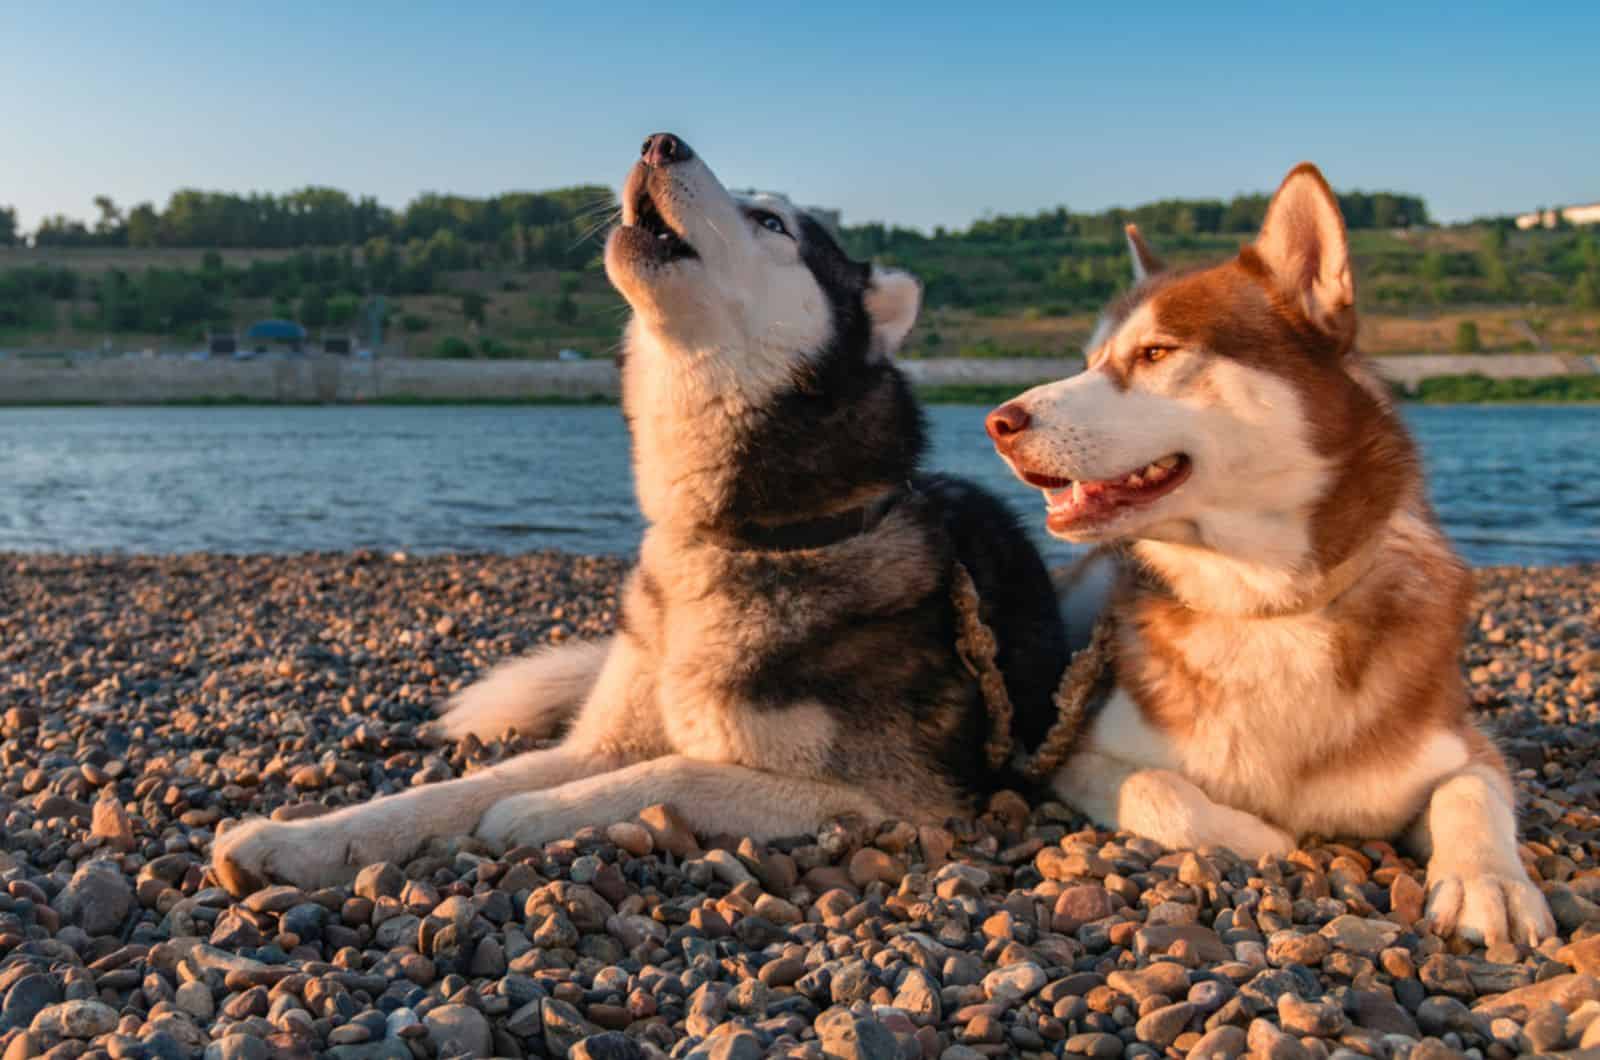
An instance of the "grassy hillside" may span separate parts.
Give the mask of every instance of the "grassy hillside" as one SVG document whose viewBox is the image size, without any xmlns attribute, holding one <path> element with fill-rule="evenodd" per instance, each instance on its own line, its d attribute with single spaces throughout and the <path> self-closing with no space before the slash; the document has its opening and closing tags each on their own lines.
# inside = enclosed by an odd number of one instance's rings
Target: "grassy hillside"
<svg viewBox="0 0 1600 1060">
<path fill-rule="evenodd" d="M 1595 235 L 1570 232 L 1507 233 L 1498 225 L 1351 232 L 1363 318 L 1362 347 L 1370 353 L 1521 352 L 1543 349 L 1600 352 L 1599 251 Z M 997 355 L 1077 350 L 1091 333 L 1097 308 L 1127 284 L 1129 263 L 1121 240 L 1062 237 L 986 247 L 965 242 L 929 242 L 894 248 L 880 257 L 915 271 L 928 286 L 930 309 L 912 342 L 924 354 Z M 1184 267 L 1220 261 L 1238 250 L 1242 236 L 1157 237 L 1151 240 L 1169 266 Z"/>
<path fill-rule="evenodd" d="M 265 317 L 297 318 L 312 331 L 365 332 L 376 292 L 382 292 L 385 353 L 407 356 L 548 357 L 567 346 L 603 356 L 616 342 L 625 310 L 598 267 L 595 244 L 562 267 L 509 259 L 483 246 L 456 243 L 449 235 L 398 248 L 377 239 L 359 247 L 311 250 L 91 247 L 0 247 L 0 350 L 194 349 L 209 327 L 242 327 Z M 1600 351 L 1600 241 L 1593 232 L 1511 232 L 1503 225 L 1353 231 L 1352 235 L 1364 319 L 1361 345 L 1370 353 Z M 964 232 L 931 236 L 867 225 L 843 230 L 851 252 L 910 268 L 926 285 L 926 310 L 908 345 L 908 356 L 1049 356 L 1077 350 L 1089 335 L 1097 308 L 1126 285 L 1129 265 L 1123 241 L 1108 234 L 1080 234 L 1042 214 L 1011 232 L 984 221 Z M 1219 260 L 1238 248 L 1240 235 L 1152 235 L 1156 250 L 1176 267 Z"/>
</svg>

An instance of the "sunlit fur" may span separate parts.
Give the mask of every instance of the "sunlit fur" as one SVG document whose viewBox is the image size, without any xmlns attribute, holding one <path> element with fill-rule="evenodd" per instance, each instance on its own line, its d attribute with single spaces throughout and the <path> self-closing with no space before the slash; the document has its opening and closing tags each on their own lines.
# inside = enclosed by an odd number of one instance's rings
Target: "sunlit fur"
<svg viewBox="0 0 1600 1060">
<path fill-rule="evenodd" d="M 1109 604 L 1118 621 L 1117 688 L 1077 754 L 1054 779 L 1059 794 L 1104 824 L 1129 828 L 1176 848 L 1229 845 L 1249 857 L 1286 855 L 1303 835 L 1409 836 L 1428 863 L 1429 913 L 1438 929 L 1474 940 L 1536 942 L 1554 930 L 1549 913 L 1520 861 L 1509 778 L 1498 752 L 1471 724 L 1458 663 L 1472 580 L 1440 531 L 1426 498 L 1415 449 L 1388 399 L 1354 349 L 1354 291 L 1337 203 L 1315 168 L 1293 170 L 1269 208 L 1261 238 L 1231 263 L 1185 273 L 1153 272 L 1107 312 L 1091 343 L 1086 372 L 1017 397 L 1030 425 L 999 447 L 1015 470 L 1058 479 L 1110 480 L 1174 453 L 1191 460 L 1189 477 L 1164 495 L 1062 536 L 1110 546 L 1087 562 L 1121 571 Z"/>
<path fill-rule="evenodd" d="M 852 261 L 817 223 L 780 199 L 736 199 L 698 159 L 635 167 L 624 193 L 624 223 L 607 241 L 607 274 L 633 307 L 622 365 L 623 412 L 630 425 L 635 483 L 648 528 L 623 591 L 617 634 L 603 644 L 567 646 L 504 665 L 461 694 L 441 721 L 448 734 L 493 739 L 509 728 L 563 741 L 461 779 L 300 822 L 254 821 L 226 833 L 213 851 L 219 878 L 237 892 L 274 875 L 311 888 L 350 878 L 364 862 L 405 859 L 430 838 L 470 832 L 499 847 L 536 844 L 633 816 L 654 803 L 670 803 L 696 832 L 769 838 L 811 832 L 833 815 L 931 820 L 971 810 L 1012 776 L 982 756 L 990 721 L 976 681 L 956 650 L 951 585 L 956 560 L 970 569 L 1002 646 L 998 662 L 1016 705 L 1014 733 L 1040 740 L 1054 713 L 1048 696 L 1066 660 L 1066 647 L 1044 563 L 1005 507 L 968 483 L 919 472 L 924 427 L 914 396 L 891 356 L 913 325 L 921 293 L 913 278 Z M 846 517 L 855 521 L 845 535 L 815 543 L 768 548 L 764 531 Z M 671 232 L 634 223 L 647 205 Z"/>
</svg>

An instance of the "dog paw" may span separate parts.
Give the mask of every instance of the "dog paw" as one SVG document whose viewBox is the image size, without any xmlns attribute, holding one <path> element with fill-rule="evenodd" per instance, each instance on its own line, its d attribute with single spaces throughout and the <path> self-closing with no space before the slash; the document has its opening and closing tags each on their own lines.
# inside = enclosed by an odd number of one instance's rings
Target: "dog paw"
<svg viewBox="0 0 1600 1060">
<path fill-rule="evenodd" d="M 541 844 L 549 839 L 540 826 L 543 818 L 537 792 L 503 798 L 492 805 L 479 822 L 474 834 L 499 850 L 506 850 L 517 846 Z"/>
<path fill-rule="evenodd" d="M 1438 935 L 1457 935 L 1473 944 L 1492 945 L 1507 941 L 1535 946 L 1555 933 L 1555 924 L 1543 894 L 1520 869 L 1503 872 L 1455 872 L 1429 865 L 1426 915 Z"/>
<path fill-rule="evenodd" d="M 232 894 L 240 897 L 253 893 L 275 880 L 305 888 L 332 886 L 352 880 L 358 867 L 349 860 L 350 844 L 333 829 L 316 821 L 289 822 L 255 819 L 231 829 L 214 842 L 212 848 L 212 867 L 219 883 Z"/>
<path fill-rule="evenodd" d="M 1263 821 L 1255 821 L 1253 827 L 1244 828 L 1226 840 L 1226 844 L 1243 858 L 1251 862 L 1259 862 L 1262 857 L 1267 856 L 1278 858 L 1285 857 L 1294 851 L 1298 845 L 1294 836 L 1287 832 Z"/>
</svg>

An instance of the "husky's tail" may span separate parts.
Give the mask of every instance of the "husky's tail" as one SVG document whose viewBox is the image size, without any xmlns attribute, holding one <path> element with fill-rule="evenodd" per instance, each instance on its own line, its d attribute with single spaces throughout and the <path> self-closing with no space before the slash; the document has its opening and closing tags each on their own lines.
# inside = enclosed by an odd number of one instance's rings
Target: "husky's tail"
<svg viewBox="0 0 1600 1060">
<path fill-rule="evenodd" d="M 613 641 L 610 637 L 544 648 L 530 655 L 498 664 L 485 676 L 452 697 L 445 706 L 443 715 L 435 725 L 439 733 L 453 740 L 472 734 L 485 742 L 511 731 L 538 739 L 551 738 L 564 731 L 580 709 L 596 681 Z"/>
</svg>

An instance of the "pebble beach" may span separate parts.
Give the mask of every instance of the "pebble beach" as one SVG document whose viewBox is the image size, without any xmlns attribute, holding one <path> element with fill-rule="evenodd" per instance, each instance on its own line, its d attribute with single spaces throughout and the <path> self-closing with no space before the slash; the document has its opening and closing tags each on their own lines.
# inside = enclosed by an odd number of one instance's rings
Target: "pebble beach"
<svg viewBox="0 0 1600 1060">
<path fill-rule="evenodd" d="M 1387 843 L 1356 837 L 1319 837 L 1288 858 L 1247 864 L 1225 851 L 1170 852 L 1131 836 L 1097 830 L 1063 806 L 1002 792 L 979 817 L 939 827 L 841 822 L 783 843 L 690 834 L 667 807 L 537 848 L 493 851 L 468 836 L 431 844 L 408 863 L 371 865 L 348 886 L 308 892 L 281 885 L 231 897 L 207 868 L 214 837 L 247 816 L 299 817 L 466 774 L 532 744 L 439 744 L 424 727 L 436 705 L 495 662 L 543 644 L 611 630 L 624 561 L 571 555 L 0 556 L 0 1057 L 214 1058 L 675 1057 L 946 1058 L 1017 1056 L 1507 1057 L 1600 1045 L 1600 566 L 1481 569 L 1465 668 L 1476 710 L 1505 747 L 1521 797 L 1522 851 L 1560 926 L 1544 946 L 1475 948 L 1427 930 L 1421 867 Z"/>
</svg>

